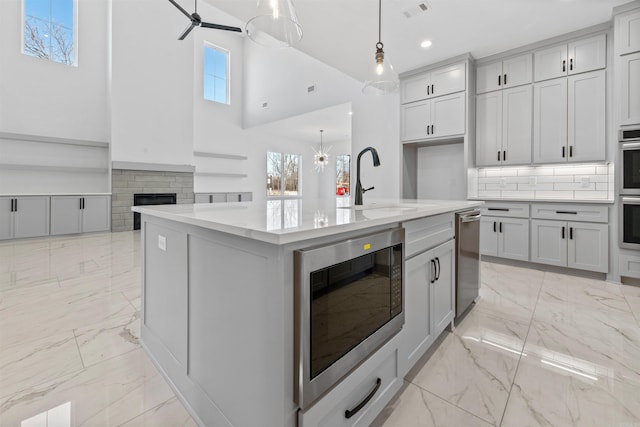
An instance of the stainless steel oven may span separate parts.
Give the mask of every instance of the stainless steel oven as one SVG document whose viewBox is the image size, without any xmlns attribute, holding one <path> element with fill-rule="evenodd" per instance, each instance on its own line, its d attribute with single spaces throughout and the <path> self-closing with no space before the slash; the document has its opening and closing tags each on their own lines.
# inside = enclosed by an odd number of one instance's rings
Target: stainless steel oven
<svg viewBox="0 0 640 427">
<path fill-rule="evenodd" d="M 300 408 L 305 409 L 365 360 L 402 328 L 404 322 L 403 297 L 404 286 L 403 271 L 404 229 L 399 228 L 352 239 L 335 244 L 294 251 L 295 279 L 295 399 Z"/>
<path fill-rule="evenodd" d="M 640 195 L 640 127 L 636 128 L 623 129 L 619 131 L 620 153 L 620 182 L 621 188 L 620 193 L 627 195 Z"/>
<path fill-rule="evenodd" d="M 640 196 L 628 196 L 624 195 L 620 196 L 619 213 L 619 222 L 618 226 L 619 232 L 619 245 L 621 248 L 634 249 L 640 249 Z"/>
</svg>

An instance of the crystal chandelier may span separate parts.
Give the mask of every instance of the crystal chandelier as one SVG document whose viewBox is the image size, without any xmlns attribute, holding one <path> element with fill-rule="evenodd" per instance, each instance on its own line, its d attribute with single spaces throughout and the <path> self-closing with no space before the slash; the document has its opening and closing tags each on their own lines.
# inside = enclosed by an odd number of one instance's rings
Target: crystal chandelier
<svg viewBox="0 0 640 427">
<path fill-rule="evenodd" d="M 322 136 L 324 131 L 320 129 L 320 146 L 319 151 L 312 147 L 314 154 L 314 162 L 315 168 L 317 172 L 323 172 L 324 168 L 329 162 L 329 157 L 328 152 L 331 147 L 329 147 L 325 152 L 323 144 L 323 138 Z"/>
</svg>

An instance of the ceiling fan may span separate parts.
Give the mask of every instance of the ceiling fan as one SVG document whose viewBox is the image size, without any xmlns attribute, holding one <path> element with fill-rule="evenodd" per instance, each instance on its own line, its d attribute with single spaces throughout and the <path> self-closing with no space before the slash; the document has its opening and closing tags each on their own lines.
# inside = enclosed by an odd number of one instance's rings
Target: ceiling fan
<svg viewBox="0 0 640 427">
<path fill-rule="evenodd" d="M 197 12 L 197 0 L 195 0 L 195 10 L 193 14 L 190 14 L 174 0 L 168 0 L 185 15 L 190 19 L 191 23 L 180 36 L 177 40 L 184 40 L 187 35 L 192 31 L 194 27 L 200 26 L 201 27 L 210 28 L 229 31 L 239 32 L 243 31 L 240 28 L 236 27 L 222 25 L 205 22 L 202 21 L 200 16 Z"/>
</svg>

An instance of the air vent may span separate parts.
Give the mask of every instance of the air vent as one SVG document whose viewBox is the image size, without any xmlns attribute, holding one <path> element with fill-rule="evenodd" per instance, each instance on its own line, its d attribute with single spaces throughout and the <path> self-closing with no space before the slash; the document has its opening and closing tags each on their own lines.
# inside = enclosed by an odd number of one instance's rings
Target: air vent
<svg viewBox="0 0 640 427">
<path fill-rule="evenodd" d="M 315 85 L 311 85 L 310 87 L 309 85 L 307 89 L 308 93 L 311 93 L 315 91 L 316 90 L 316 86 Z"/>
<path fill-rule="evenodd" d="M 408 19 L 412 18 L 418 15 L 428 11 L 432 8 L 427 1 L 413 0 L 394 0 L 394 2 L 404 16 Z"/>
<path fill-rule="evenodd" d="M 264 108 L 268 108 L 268 102 L 263 102 L 262 105 L 263 110 Z"/>
</svg>

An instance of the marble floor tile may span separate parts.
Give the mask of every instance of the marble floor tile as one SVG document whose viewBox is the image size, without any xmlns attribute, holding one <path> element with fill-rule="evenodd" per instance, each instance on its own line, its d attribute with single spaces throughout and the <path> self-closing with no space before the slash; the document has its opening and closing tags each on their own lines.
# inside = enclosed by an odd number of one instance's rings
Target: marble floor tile
<svg viewBox="0 0 640 427">
<path fill-rule="evenodd" d="M 462 427 L 490 427 L 490 424 L 423 389 L 410 383 L 406 383 L 400 394 L 373 423 L 370 427 Z"/>
<path fill-rule="evenodd" d="M 621 289 L 622 293 L 638 323 L 640 326 L 640 286 L 632 285 L 621 285 Z"/>
<path fill-rule="evenodd" d="M 499 425 L 501 420 L 525 340 L 528 328 L 527 324 L 492 316 L 480 311 L 475 311 L 468 314 L 456 328 L 455 332 L 446 337 L 440 346 L 411 381 L 415 385 L 472 414 L 493 425 Z"/>
<path fill-rule="evenodd" d="M 197 427 L 197 425 L 190 415 L 186 411 L 181 403 L 176 397 L 172 397 L 159 405 L 128 421 L 121 425 L 121 427 L 136 427 L 155 426 L 178 427 Z"/>
<path fill-rule="evenodd" d="M 20 390 L 84 369 L 73 332 L 69 330 L 34 340 L 24 337 L 21 341 L 10 344 L 0 339 L 0 388 L 0 398 L 14 394 Z"/>
<path fill-rule="evenodd" d="M 567 427 L 636 426 L 640 425 L 640 388 L 633 385 L 595 374 L 587 374 L 557 360 L 549 360 L 542 358 L 526 357 L 521 361 L 501 426 L 542 426 Z"/>
<path fill-rule="evenodd" d="M 173 393 L 157 370 L 150 361 L 142 349 L 137 349 L 68 375 L 24 389 L 8 397 L 0 398 L 0 426 L 19 426 L 22 421 L 70 401 L 73 426 L 116 426 L 127 422 L 174 397 Z"/>
<path fill-rule="evenodd" d="M 140 317 L 138 312 L 131 315 L 126 315 L 113 318 L 103 322 L 95 323 L 91 325 L 78 328 L 73 330 L 84 366 L 88 367 L 109 358 L 123 354 L 140 347 Z"/>
</svg>

